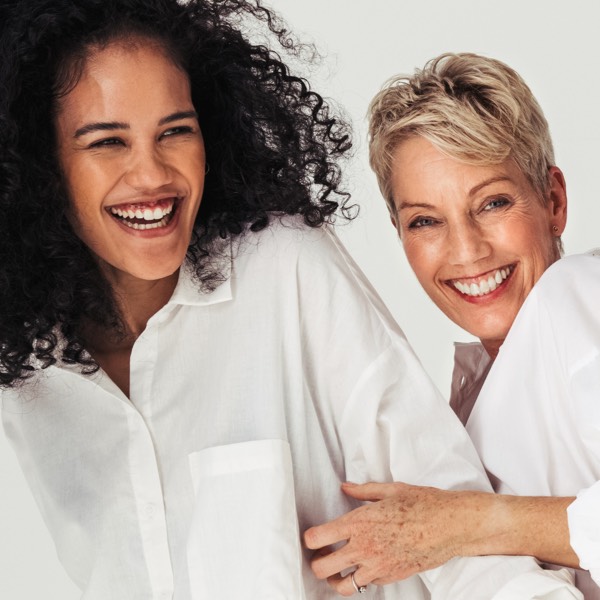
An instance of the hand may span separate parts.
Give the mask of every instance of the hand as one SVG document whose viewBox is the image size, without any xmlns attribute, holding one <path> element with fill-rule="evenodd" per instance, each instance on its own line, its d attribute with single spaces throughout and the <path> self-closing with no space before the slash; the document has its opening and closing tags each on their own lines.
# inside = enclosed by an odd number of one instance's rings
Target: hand
<svg viewBox="0 0 600 600">
<path fill-rule="evenodd" d="M 354 576 L 358 586 L 373 583 L 381 585 L 406 578 L 418 572 L 439 566 L 460 553 L 464 536 L 477 536 L 477 524 L 482 516 L 472 502 L 492 494 L 476 492 L 454 492 L 399 483 L 370 483 L 362 485 L 343 484 L 342 489 L 348 495 L 357 499 L 372 502 L 326 524 L 308 529 L 303 537 L 308 548 L 317 550 L 311 564 L 317 578 L 326 579 L 338 593 L 348 597 L 356 592 L 349 575 L 341 577 L 339 572 L 356 567 Z M 328 546 L 346 541 L 345 545 L 334 552 Z"/>
</svg>

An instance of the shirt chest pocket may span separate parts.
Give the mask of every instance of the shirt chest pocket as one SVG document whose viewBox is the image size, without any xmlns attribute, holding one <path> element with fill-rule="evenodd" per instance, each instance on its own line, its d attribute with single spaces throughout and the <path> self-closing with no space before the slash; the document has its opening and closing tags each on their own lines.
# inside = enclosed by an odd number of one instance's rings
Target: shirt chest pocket
<svg viewBox="0 0 600 600">
<path fill-rule="evenodd" d="M 210 448 L 189 455 L 189 462 L 195 493 L 195 509 L 187 550 L 191 595 L 194 600 L 208 598 L 223 599 L 227 598 L 304 600 L 302 580 L 302 556 L 296 511 L 291 457 L 289 444 L 281 440 L 260 440 Z"/>
</svg>

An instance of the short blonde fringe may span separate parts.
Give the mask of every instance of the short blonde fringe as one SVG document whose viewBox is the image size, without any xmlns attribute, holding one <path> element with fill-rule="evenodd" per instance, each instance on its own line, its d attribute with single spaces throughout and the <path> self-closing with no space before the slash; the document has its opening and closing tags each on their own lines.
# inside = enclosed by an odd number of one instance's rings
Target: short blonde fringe
<svg viewBox="0 0 600 600">
<path fill-rule="evenodd" d="M 470 53 L 448 54 L 434 58 L 411 76 L 397 76 L 389 80 L 371 102 L 369 109 L 369 144 L 370 162 L 390 211 L 395 212 L 390 184 L 393 154 L 399 143 L 412 136 L 422 136 L 451 158 L 474 164 L 498 164 L 511 157 L 543 199 L 548 185 L 548 168 L 554 165 L 554 152 L 547 122 L 539 105 L 529 88 L 515 71 L 500 61 Z"/>
</svg>

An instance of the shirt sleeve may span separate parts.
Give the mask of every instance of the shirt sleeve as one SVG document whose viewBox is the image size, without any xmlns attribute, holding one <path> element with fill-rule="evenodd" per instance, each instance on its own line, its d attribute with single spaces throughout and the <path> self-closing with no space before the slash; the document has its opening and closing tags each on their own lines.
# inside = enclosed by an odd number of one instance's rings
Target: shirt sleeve
<svg viewBox="0 0 600 600">
<path fill-rule="evenodd" d="M 576 324 L 571 335 L 578 350 L 571 353 L 572 357 L 567 366 L 568 404 L 566 408 L 577 424 L 578 439 L 572 443 L 567 440 L 569 448 L 577 447 L 575 443 L 581 448 L 580 467 L 587 477 L 581 479 L 585 484 L 577 487 L 577 499 L 567 509 L 571 545 L 580 559 L 580 566 L 589 571 L 596 584 L 600 585 L 600 481 L 592 481 L 600 478 L 600 363 L 600 318 L 597 312 L 596 300 L 600 292 L 600 281 L 596 281 L 596 286 L 589 291 L 592 302 L 580 299 L 577 305 L 571 304 L 571 308 L 576 317 Z M 563 346 L 569 343 L 563 333 L 557 337 L 557 344 Z M 600 260 L 587 257 L 587 262 L 600 266 Z"/>
<path fill-rule="evenodd" d="M 348 404 L 341 428 L 348 478 L 353 481 L 400 481 L 449 489 L 491 489 L 468 435 L 446 403 L 439 395 L 407 343 L 399 341 L 380 356 L 362 376 Z M 489 557 L 455 558 L 442 567 L 420 574 L 434 599 L 471 600 L 475 598 L 501 600 L 571 600 L 584 598 L 574 586 L 569 571 L 551 572 L 542 570 L 532 557 Z M 395 597 L 390 588 L 389 597 Z"/>
<path fill-rule="evenodd" d="M 600 481 L 590 487 L 579 492 L 576 499 L 567 509 L 571 545 L 579 557 L 581 567 L 588 570 L 596 583 L 600 586 Z"/>
<path fill-rule="evenodd" d="M 343 461 L 345 479 L 359 483 L 370 481 L 397 481 L 446 489 L 492 489 L 469 436 L 428 376 L 400 330 L 377 295 L 336 238 L 332 236 L 333 247 L 322 238 L 311 244 L 304 244 L 296 271 L 305 314 L 301 321 L 310 322 L 303 339 L 311 350 L 307 355 L 314 387 L 325 411 L 331 410 Z M 456 559 L 439 568 L 420 575 L 434 600 L 489 600 L 509 584 L 513 585 L 511 600 L 531 600 L 538 598 L 557 600 L 581 598 L 579 592 L 562 579 L 543 571 L 533 558 L 526 557 L 479 557 Z M 402 597 L 401 583 L 383 587 L 386 599 Z"/>
<path fill-rule="evenodd" d="M 600 584 L 600 479 L 600 407 L 598 400 L 600 387 L 600 320 L 596 301 L 600 293 L 600 260 L 589 256 L 574 256 L 563 259 L 548 269 L 525 301 L 498 356 L 476 404 L 467 427 L 485 465 L 499 492 L 531 496 L 578 496 L 567 510 L 571 545 L 579 557 L 581 567 L 589 571 L 596 583 Z"/>
</svg>

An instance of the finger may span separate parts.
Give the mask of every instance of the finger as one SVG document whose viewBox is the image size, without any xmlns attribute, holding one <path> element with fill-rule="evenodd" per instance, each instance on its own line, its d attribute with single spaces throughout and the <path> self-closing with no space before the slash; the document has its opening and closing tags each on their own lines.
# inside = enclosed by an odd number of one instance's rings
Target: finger
<svg viewBox="0 0 600 600">
<path fill-rule="evenodd" d="M 343 577 L 338 573 L 327 578 L 328 584 L 339 594 L 343 596 L 350 596 L 357 592 L 352 585 L 351 580 L 348 588 L 348 581 L 346 581 L 350 576 Z"/>
<path fill-rule="evenodd" d="M 364 576 L 363 570 L 359 567 L 357 570 L 342 577 L 339 573 L 331 576 L 327 580 L 330 586 L 341 595 L 346 596 L 351 596 L 357 593 L 357 589 L 362 586 L 367 587 L 368 583 L 368 578 Z M 355 587 L 352 581 L 352 575 L 354 575 Z"/>
<path fill-rule="evenodd" d="M 342 483 L 342 489 L 344 493 L 356 499 L 366 501 L 377 501 L 386 498 L 399 495 L 401 492 L 406 491 L 407 485 L 400 483 L 379 483 L 372 482 L 364 484 Z"/>
<path fill-rule="evenodd" d="M 310 528 L 304 532 L 304 541 L 307 548 L 315 550 L 323 547 L 332 545 L 342 541 L 346 541 L 350 536 L 350 532 L 345 524 L 345 518 L 341 517 L 328 523 Z"/>
<path fill-rule="evenodd" d="M 336 551 L 325 555 L 315 555 L 311 561 L 311 567 L 317 578 L 322 579 L 328 578 L 337 574 L 351 567 L 355 564 L 344 546 Z"/>
</svg>

